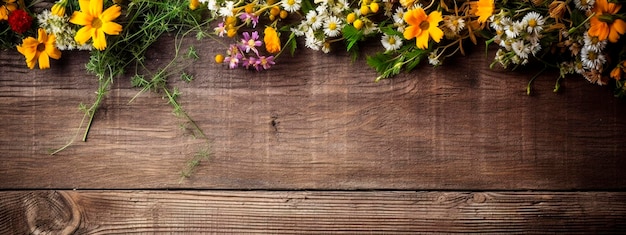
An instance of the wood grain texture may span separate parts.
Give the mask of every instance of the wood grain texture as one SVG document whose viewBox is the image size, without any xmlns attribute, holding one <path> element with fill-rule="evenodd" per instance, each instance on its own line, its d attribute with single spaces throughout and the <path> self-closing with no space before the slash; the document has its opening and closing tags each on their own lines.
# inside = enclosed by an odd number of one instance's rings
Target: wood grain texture
<svg viewBox="0 0 626 235">
<path fill-rule="evenodd" d="M 10 191 L 0 193 L 0 233 L 5 234 L 118 234 L 141 233 L 269 233 L 273 234 L 290 233 L 428 233 L 478 232 L 482 233 L 533 234 L 559 233 L 566 234 L 598 234 L 626 232 L 626 193 L 602 192 L 569 193 L 543 192 L 396 192 L 389 191 L 369 192 L 321 192 L 285 191 L 281 192 L 261 191 L 178 191 L 174 192 L 136 191 Z"/>
<path fill-rule="evenodd" d="M 623 142 L 626 125 L 626 103 L 613 98 L 609 88 L 592 85 L 580 78 L 565 79 L 560 95 L 551 92 L 557 74 L 549 73 L 536 79 L 534 96 L 525 96 L 525 85 L 535 71 L 508 72 L 488 69 L 492 57 L 479 52 L 449 61 L 439 68 L 424 66 L 411 73 L 377 83 L 372 82 L 376 75 L 361 59 L 352 63 L 346 54 L 324 54 L 303 50 L 295 57 L 281 57 L 275 69 L 265 72 L 231 70 L 210 61 L 213 55 L 226 49 L 211 41 L 193 42 L 202 57 L 187 70 L 197 78 L 189 84 L 176 79 L 171 85 L 180 88 L 182 105 L 208 135 L 212 153 L 211 159 L 200 166 L 193 178 L 180 183 L 178 174 L 192 154 L 206 144 L 178 127 L 184 121 L 171 114 L 171 108 L 159 94 L 143 94 L 130 104 L 130 100 L 138 92 L 125 77 L 117 79 L 97 115 L 87 143 L 79 142 L 54 157 L 46 154 L 48 149 L 62 146 L 74 133 L 82 116 L 77 104 L 93 102 L 96 80 L 83 69 L 88 53 L 64 53 L 62 60 L 52 62 L 52 70 L 29 72 L 18 53 L 12 51 L 0 52 L 0 188 L 9 189 L 120 189 L 184 188 L 207 189 L 325 189 L 494 190 L 525 189 L 548 190 L 626 189 L 626 149 Z M 149 64 L 159 64 L 170 58 L 172 42 L 165 38 L 149 55 Z"/>
</svg>

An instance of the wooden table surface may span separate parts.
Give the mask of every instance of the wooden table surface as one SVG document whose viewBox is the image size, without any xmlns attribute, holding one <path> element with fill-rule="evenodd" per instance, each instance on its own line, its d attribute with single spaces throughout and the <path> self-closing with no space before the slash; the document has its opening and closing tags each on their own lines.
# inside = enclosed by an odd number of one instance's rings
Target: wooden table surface
<svg viewBox="0 0 626 235">
<path fill-rule="evenodd" d="M 433 68 L 427 65 L 389 80 L 374 83 L 375 73 L 362 58 L 352 63 L 346 53 L 323 54 L 301 49 L 296 57 L 282 56 L 272 70 L 264 72 L 232 70 L 212 62 L 214 54 L 226 50 L 219 43 L 193 42 L 202 57 L 186 70 L 196 78 L 190 83 L 171 78 L 170 86 L 181 90 L 180 102 L 189 115 L 206 133 L 207 139 L 195 138 L 184 126 L 185 120 L 175 116 L 162 94 L 144 93 L 129 103 L 139 90 L 131 86 L 128 77 L 117 78 L 96 117 L 87 142 L 78 142 L 56 155 L 49 155 L 47 150 L 63 146 L 75 133 L 82 117 L 78 104 L 93 102 L 98 81 L 84 70 L 88 52 L 67 52 L 46 71 L 30 70 L 16 51 L 0 51 L 0 234 L 50 234 L 171 233 L 423 233 L 472 232 L 495 233 L 626 233 L 626 101 L 613 98 L 611 88 L 592 85 L 578 76 L 563 80 L 561 93 L 552 93 L 557 73 L 549 72 L 535 80 L 533 96 L 525 95 L 526 82 L 537 72 L 531 67 L 512 72 L 489 68 L 494 51 L 487 55 L 481 50 L 447 61 L 444 66 Z M 172 40 L 164 38 L 149 54 L 148 64 L 160 64 L 172 57 Z M 190 178 L 181 181 L 180 173 L 196 152 L 208 147 L 211 157 L 200 164 Z"/>
</svg>

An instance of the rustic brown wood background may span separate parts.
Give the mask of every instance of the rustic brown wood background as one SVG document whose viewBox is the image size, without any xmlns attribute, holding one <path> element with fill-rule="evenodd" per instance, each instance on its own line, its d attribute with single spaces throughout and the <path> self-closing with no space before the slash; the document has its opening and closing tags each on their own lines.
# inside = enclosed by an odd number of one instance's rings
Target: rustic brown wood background
<svg viewBox="0 0 626 235">
<path fill-rule="evenodd" d="M 526 82 L 537 72 L 533 67 L 515 72 L 489 68 L 493 54 L 485 55 L 481 49 L 436 68 L 426 67 L 374 84 L 375 73 L 362 58 L 352 63 L 345 53 L 323 54 L 301 49 L 296 57 L 282 56 L 273 70 L 264 72 L 229 70 L 212 62 L 213 55 L 226 49 L 212 41 L 193 42 L 202 57 L 186 71 L 196 77 L 190 84 L 173 78 L 170 86 L 180 88 L 182 105 L 207 135 L 209 140 L 197 139 L 180 127 L 184 120 L 173 115 L 162 94 L 146 93 L 129 103 L 138 91 L 126 78 L 117 78 L 96 117 L 87 142 L 78 142 L 54 157 L 46 151 L 64 145 L 74 134 L 82 117 L 77 105 L 94 101 L 97 79 L 83 70 L 89 54 L 82 52 L 67 52 L 46 71 L 28 70 L 16 51 L 0 51 L 0 234 L 87 234 L 144 232 L 221 233 L 263 232 L 272 233 L 421 233 L 442 232 L 527 233 L 615 233 L 626 232 L 626 102 L 613 98 L 610 88 L 591 85 L 579 76 L 564 80 L 562 93 L 552 93 L 557 73 L 549 72 L 536 79 L 533 96 L 525 95 Z M 179 173 L 191 157 L 209 144 L 212 157 L 200 164 L 191 178 L 181 181 Z M 172 41 L 164 38 L 149 54 L 148 64 L 160 64 L 172 57 Z"/>
</svg>

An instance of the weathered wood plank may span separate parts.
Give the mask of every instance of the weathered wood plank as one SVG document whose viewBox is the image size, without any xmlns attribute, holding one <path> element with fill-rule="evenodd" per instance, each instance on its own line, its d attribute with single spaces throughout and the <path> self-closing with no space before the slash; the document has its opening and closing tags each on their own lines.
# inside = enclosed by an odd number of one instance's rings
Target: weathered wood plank
<svg viewBox="0 0 626 235">
<path fill-rule="evenodd" d="M 0 192 L 0 234 L 64 233 L 71 232 L 78 234 L 116 234 L 165 232 L 226 233 L 357 233 L 450 233 L 454 232 L 511 233 L 531 234 L 535 233 L 598 234 L 626 232 L 626 193 L 615 192 L 407 192 L 380 191 L 376 192 L 343 192 L 339 191 L 319 192 L 287 191 L 279 192 L 261 191 L 18 191 Z"/>
<path fill-rule="evenodd" d="M 352 64 L 346 55 L 325 55 L 304 50 L 294 58 L 282 57 L 274 69 L 266 72 L 232 71 L 211 62 L 212 55 L 225 49 L 207 41 L 194 43 L 202 58 L 188 70 L 197 79 L 189 84 L 179 81 L 173 83 L 183 94 L 180 101 L 194 120 L 203 128 L 209 137 L 213 154 L 211 160 L 201 165 L 193 178 L 180 184 L 178 173 L 192 154 L 204 145 L 204 141 L 195 139 L 178 127 L 183 121 L 171 115 L 171 109 L 158 94 L 143 94 L 129 105 L 129 101 L 137 92 L 126 78 L 118 79 L 97 115 L 88 142 L 80 142 L 58 155 L 48 156 L 46 149 L 62 146 L 74 133 L 82 115 L 77 109 L 77 104 L 92 102 L 96 84 L 95 79 L 83 70 L 87 53 L 66 53 L 60 61 L 53 61 L 53 70 L 28 72 L 17 52 L 0 52 L 0 188 L 11 189 L 54 188 L 179 188 L 248 189 L 441 189 L 463 190 L 536 189 L 546 190 L 593 189 L 616 190 L 626 188 L 626 149 L 623 144 L 626 115 L 626 104 L 612 97 L 608 88 L 589 85 L 580 78 L 566 79 L 562 94 L 551 93 L 556 73 L 537 78 L 535 96 L 525 96 L 525 85 L 535 71 L 507 72 L 488 69 L 491 57 L 478 52 L 453 60 L 438 68 L 423 67 L 412 73 L 378 83 L 372 82 L 376 74 L 361 59 Z M 150 63 L 161 63 L 169 56 L 170 41 L 163 40 L 158 51 L 151 51 Z"/>
</svg>

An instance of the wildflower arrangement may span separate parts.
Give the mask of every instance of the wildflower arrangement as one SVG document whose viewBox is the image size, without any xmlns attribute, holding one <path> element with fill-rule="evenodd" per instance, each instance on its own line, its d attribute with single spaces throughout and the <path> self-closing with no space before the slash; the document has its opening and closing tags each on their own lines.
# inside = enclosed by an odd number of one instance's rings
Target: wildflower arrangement
<svg viewBox="0 0 626 235">
<path fill-rule="evenodd" d="M 497 48 L 492 65 L 513 69 L 535 61 L 560 71 L 555 87 L 556 92 L 561 80 L 570 74 L 578 74 L 594 84 L 603 85 L 614 84 L 617 97 L 626 96 L 626 38 L 626 14 L 622 8 L 623 0 L 356 0 L 59 0 L 52 2 L 16 0 L 0 0 L 0 47 L 16 50 L 24 56 L 25 67 L 47 69 L 51 67 L 51 59 L 58 60 L 66 50 L 90 50 L 90 58 L 86 66 L 88 72 L 94 74 L 99 82 L 95 102 L 91 105 L 81 105 L 87 121 L 83 141 L 87 137 L 94 115 L 109 89 L 114 78 L 123 76 L 128 68 L 134 67 L 135 75 L 131 77 L 132 84 L 142 91 L 154 91 L 162 93 L 174 108 L 175 113 L 187 119 L 200 135 L 205 135 L 177 103 L 179 92 L 167 84 L 168 79 L 176 74 L 188 82 L 194 77 L 184 72 L 184 68 L 199 57 L 192 46 L 187 53 L 180 53 L 180 39 L 192 33 L 199 39 L 208 38 L 230 42 L 223 54 L 215 54 L 215 61 L 231 69 L 241 68 L 262 71 L 277 65 L 278 58 L 285 50 L 293 55 L 299 44 L 308 49 L 328 53 L 339 45 L 357 57 L 360 45 L 379 45 L 380 51 L 367 56 L 367 63 L 379 74 L 376 81 L 394 76 L 403 71 L 410 71 L 423 61 L 435 66 L 441 65 L 448 57 L 465 53 L 466 47 L 482 43 Z M 142 70 L 145 51 L 163 34 L 176 34 L 175 57 L 168 65 L 155 71 Z"/>
<path fill-rule="evenodd" d="M 465 54 L 465 47 L 482 43 L 498 47 L 492 66 L 514 69 L 535 61 L 560 71 L 560 77 L 556 79 L 555 92 L 559 89 L 560 80 L 571 74 L 579 74 L 593 84 L 603 85 L 612 84 L 616 87 L 615 95 L 621 97 L 626 95 L 624 83 L 626 75 L 626 45 L 623 35 L 626 31 L 626 15 L 622 8 L 623 0 L 460 0 L 206 0 L 205 3 L 210 12 L 222 20 L 214 30 L 221 37 L 237 37 L 243 32 L 242 42 L 231 45 L 224 56 L 218 55 L 215 61 L 226 63 L 231 70 L 238 67 L 259 69 L 266 69 L 270 66 L 260 66 L 260 46 L 271 38 L 271 45 L 279 44 L 281 39 L 288 41 L 282 46 L 293 52 L 296 47 L 295 38 L 300 38 L 306 48 L 329 53 L 336 43 L 354 55 L 359 53 L 359 44 L 372 45 L 372 41 L 380 41 L 380 52 L 367 56 L 367 63 L 379 73 L 376 81 L 394 76 L 403 71 L 410 71 L 423 61 L 435 66 L 441 65 L 446 58 L 459 54 Z M 257 40 L 259 32 L 269 30 L 271 34 L 265 33 L 264 42 Z M 286 35 L 276 39 L 276 30 Z M 278 51 L 269 49 L 263 52 L 271 54 Z M 266 65 L 274 65 L 275 55 L 270 62 Z M 253 50 L 252 58 L 245 54 Z M 280 48 L 280 44 L 271 48 Z M 249 34 L 250 29 L 256 33 Z"/>
<path fill-rule="evenodd" d="M 187 125 L 191 125 L 195 135 L 206 139 L 203 132 L 181 107 L 177 100 L 180 93 L 176 88 L 168 85 L 168 80 L 177 76 L 186 81 L 190 81 L 194 78 L 183 70 L 199 57 L 194 48 L 189 46 L 186 53 L 181 53 L 182 39 L 192 34 L 199 39 L 208 37 L 212 18 L 206 9 L 198 9 L 198 2 L 186 0 L 170 0 L 166 1 L 154 0 L 52 0 L 46 1 L 0 0 L 0 48 L 5 49 L 14 49 L 24 56 L 25 66 L 31 69 L 48 69 L 54 66 L 50 59 L 59 60 L 65 51 L 76 50 L 88 50 L 90 57 L 85 66 L 88 73 L 93 74 L 98 80 L 95 102 L 90 105 L 80 104 L 80 108 L 85 114 L 74 137 L 65 146 L 51 151 L 52 155 L 70 146 L 83 129 L 84 133 L 82 140 L 86 141 L 95 114 L 115 79 L 134 72 L 130 79 L 132 85 L 140 89 L 138 95 L 146 91 L 152 91 L 162 94 L 174 110 L 174 114 L 185 119 Z M 149 47 L 164 34 L 175 35 L 176 41 L 173 49 L 175 56 L 169 63 L 155 70 L 148 69 L 144 64 L 145 54 Z M 204 147 L 190 162 L 188 166 L 181 173 L 183 178 L 189 177 L 194 167 L 208 156 L 208 150 Z"/>
</svg>

